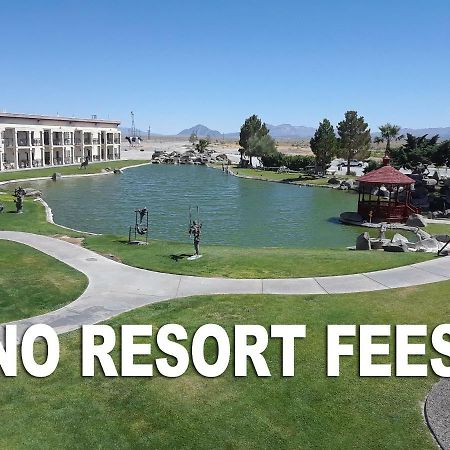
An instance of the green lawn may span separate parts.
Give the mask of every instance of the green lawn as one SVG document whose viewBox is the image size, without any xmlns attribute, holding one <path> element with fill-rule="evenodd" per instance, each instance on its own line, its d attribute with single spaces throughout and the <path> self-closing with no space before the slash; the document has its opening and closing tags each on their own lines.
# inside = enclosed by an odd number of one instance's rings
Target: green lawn
<svg viewBox="0 0 450 450">
<path fill-rule="evenodd" d="M 157 240 L 149 242 L 149 246 L 140 246 L 128 245 L 125 237 L 104 235 L 100 236 L 87 236 L 84 243 L 86 247 L 102 254 L 113 255 L 126 264 L 156 271 L 191 275 L 240 278 L 265 278 L 302 277 L 347 274 L 391 268 L 422 261 L 436 256 L 430 254 L 418 253 L 357 252 L 344 249 L 309 249 L 261 248 L 248 248 L 221 246 L 202 246 L 203 257 L 196 261 L 188 261 L 186 257 L 192 254 L 193 249 L 191 244 Z"/>
<path fill-rule="evenodd" d="M 353 252 L 343 249 L 321 249 L 247 248 L 224 246 L 202 246 L 203 258 L 193 262 L 186 259 L 193 251 L 192 244 L 169 241 L 150 241 L 149 246 L 129 246 L 125 237 L 107 235 L 99 236 L 89 236 L 74 232 L 46 222 L 44 208 L 40 204 L 29 199 L 25 200 L 24 213 L 19 215 L 12 213 L 16 209 L 10 194 L 0 195 L 0 201 L 5 207 L 5 212 L 0 214 L 0 230 L 24 231 L 52 236 L 65 235 L 76 237 L 86 236 L 85 247 L 103 254 L 113 255 L 126 264 L 142 268 L 165 272 L 191 275 L 244 278 L 271 278 L 337 275 L 386 269 L 414 263 L 433 258 L 433 254 L 417 253 Z M 374 236 L 378 233 L 372 230 Z M 362 233 L 368 229 L 361 229 Z"/>
<path fill-rule="evenodd" d="M 42 314 L 56 309 L 78 298 L 86 288 L 88 283 L 87 278 L 81 273 L 61 262 L 30 247 L 17 243 L 0 240 L 0 323 L 3 323 Z"/>
<path fill-rule="evenodd" d="M 86 169 L 80 169 L 80 165 L 64 166 L 58 166 L 35 169 L 28 169 L 16 171 L 4 171 L 0 172 L 0 182 L 18 179 L 24 179 L 42 177 L 51 177 L 56 172 L 61 173 L 62 175 L 85 174 L 91 174 L 100 173 L 102 169 L 109 168 L 114 169 L 146 163 L 149 161 L 137 160 L 116 160 L 118 161 L 113 161 L 94 163 L 90 163 Z"/>
<path fill-rule="evenodd" d="M 0 194 L 0 203 L 2 203 L 5 209 L 0 215 L 0 230 L 25 231 L 38 234 L 49 235 L 58 235 L 81 236 L 81 233 L 72 232 L 56 225 L 51 224 L 46 221 L 45 210 L 43 205 L 28 198 L 24 200 L 23 214 L 15 214 L 16 208 L 11 194 Z"/>
<path fill-rule="evenodd" d="M 31 378 L 21 370 L 17 378 L 0 378 L 0 400 L 4 417 L 0 442 L 2 448 L 189 448 L 263 449 L 268 448 L 331 449 L 436 449 L 422 417 L 421 404 L 436 378 L 359 378 L 357 357 L 341 358 L 341 377 L 333 379 L 325 376 L 326 328 L 327 324 L 429 324 L 429 329 L 448 320 L 450 312 L 450 282 L 420 287 L 350 295 L 268 296 L 215 296 L 181 299 L 138 309 L 109 321 L 118 332 L 121 324 L 153 324 L 154 333 L 163 324 L 176 323 L 186 327 L 189 337 L 201 324 L 216 323 L 226 328 L 231 337 L 234 324 L 307 324 L 307 337 L 296 342 L 296 373 L 294 378 L 280 378 L 280 340 L 271 341 L 264 355 L 273 374 L 271 378 L 256 378 L 251 369 L 248 378 L 234 378 L 231 366 L 220 378 L 204 379 L 191 368 L 182 377 L 171 379 L 160 377 L 154 367 L 154 378 L 106 378 L 98 373 L 93 379 L 80 377 L 80 346 L 79 331 L 61 336 L 61 358 L 57 371 L 46 379 Z M 206 348 L 208 362 L 215 360 L 216 345 L 208 341 Z M 139 359 L 148 363 L 160 356 L 152 338 L 152 356 Z M 394 363 L 394 357 L 376 357 L 376 363 Z M 414 357 L 414 363 L 428 362 L 426 357 Z M 119 368 L 119 353 L 112 353 Z M 347 339 L 354 344 L 357 353 L 357 339 Z"/>
<path fill-rule="evenodd" d="M 256 179 L 268 181 L 284 182 L 294 184 L 328 185 L 328 180 L 330 177 L 321 178 L 323 177 L 318 178 L 312 175 L 297 173 L 279 173 L 275 171 L 254 169 L 250 168 L 233 168 L 232 170 L 236 175 Z M 352 176 L 337 176 L 338 178 L 343 180 L 356 178 Z"/>
</svg>

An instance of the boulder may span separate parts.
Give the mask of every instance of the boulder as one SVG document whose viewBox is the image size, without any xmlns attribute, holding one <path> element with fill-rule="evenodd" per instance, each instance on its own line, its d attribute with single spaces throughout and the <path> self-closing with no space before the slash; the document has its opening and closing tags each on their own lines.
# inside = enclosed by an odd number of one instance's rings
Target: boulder
<svg viewBox="0 0 450 450">
<path fill-rule="evenodd" d="M 25 192 L 25 196 L 29 197 L 33 197 L 35 198 L 40 197 L 42 196 L 42 192 L 36 189 L 29 188 L 25 188 L 24 190 Z"/>
<path fill-rule="evenodd" d="M 341 186 L 345 186 L 349 189 L 354 189 L 355 185 L 355 182 L 351 179 L 350 179 L 343 181 L 341 184 Z"/>
<path fill-rule="evenodd" d="M 396 233 L 391 240 L 391 243 L 396 244 L 406 243 L 405 244 L 408 242 L 408 239 L 404 236 L 398 233 Z"/>
<path fill-rule="evenodd" d="M 418 214 L 413 214 L 409 216 L 406 223 L 407 226 L 418 227 L 426 227 L 426 220 L 422 215 Z"/>
<path fill-rule="evenodd" d="M 402 242 L 400 243 L 390 243 L 386 245 L 383 246 L 383 250 L 387 252 L 409 252 L 409 250 L 406 244 L 407 243 Z"/>
<path fill-rule="evenodd" d="M 414 244 L 413 244 L 412 248 L 419 252 L 437 252 L 442 246 L 438 240 L 434 238 L 429 238 L 420 241 Z"/>
<path fill-rule="evenodd" d="M 340 183 L 340 181 L 335 177 L 333 177 L 329 179 L 327 183 L 330 184 L 335 185 L 339 185 Z"/>
<path fill-rule="evenodd" d="M 56 172 L 54 173 L 53 174 L 51 178 L 54 181 L 58 180 L 56 179 L 61 179 L 62 177 L 61 173 Z"/>
<path fill-rule="evenodd" d="M 436 240 L 442 243 L 446 243 L 450 240 L 450 236 L 447 234 L 438 234 L 433 236 Z"/>
<path fill-rule="evenodd" d="M 360 215 L 356 212 L 344 212 L 340 214 L 340 221 L 344 223 L 362 223 L 363 219 L 361 215 Z"/>
<path fill-rule="evenodd" d="M 371 247 L 370 236 L 368 232 L 365 232 L 356 237 L 356 250 L 371 250 Z"/>
<path fill-rule="evenodd" d="M 120 169 L 114 169 L 114 174 L 122 174 L 123 172 L 123 170 L 119 168 Z"/>
</svg>

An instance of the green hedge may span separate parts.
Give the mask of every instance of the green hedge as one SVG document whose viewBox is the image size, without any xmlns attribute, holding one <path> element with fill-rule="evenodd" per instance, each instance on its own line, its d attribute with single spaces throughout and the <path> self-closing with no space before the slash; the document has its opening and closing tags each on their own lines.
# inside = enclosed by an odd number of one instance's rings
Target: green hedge
<svg viewBox="0 0 450 450">
<path fill-rule="evenodd" d="M 261 161 L 264 167 L 278 167 L 285 166 L 290 170 L 299 171 L 303 170 L 308 166 L 315 165 L 315 160 L 314 156 L 292 155 L 285 155 L 279 152 L 278 153 L 262 157 Z"/>
</svg>

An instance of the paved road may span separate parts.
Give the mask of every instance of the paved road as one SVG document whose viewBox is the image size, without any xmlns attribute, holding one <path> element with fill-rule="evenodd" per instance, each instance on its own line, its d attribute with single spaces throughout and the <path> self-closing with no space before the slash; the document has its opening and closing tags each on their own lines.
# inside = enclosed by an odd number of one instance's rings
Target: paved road
<svg viewBox="0 0 450 450">
<path fill-rule="evenodd" d="M 450 257 L 436 259 L 394 269 L 350 275 L 326 277 L 287 279 L 231 279 L 196 277 L 160 273 L 135 268 L 116 262 L 84 248 L 50 237 L 21 232 L 0 231 L 0 238 L 26 244 L 60 260 L 83 273 L 89 278 L 89 284 L 86 290 L 77 300 L 58 310 L 39 316 L 13 322 L 18 325 L 19 337 L 31 324 L 42 323 L 50 325 L 60 334 L 79 328 L 84 324 L 94 324 L 135 308 L 169 299 L 194 295 L 217 294 L 322 294 L 362 292 L 412 286 L 450 280 Z M 431 391 L 426 404 L 426 414 L 430 427 L 443 448 L 450 449 L 450 380 L 442 380 Z"/>
</svg>

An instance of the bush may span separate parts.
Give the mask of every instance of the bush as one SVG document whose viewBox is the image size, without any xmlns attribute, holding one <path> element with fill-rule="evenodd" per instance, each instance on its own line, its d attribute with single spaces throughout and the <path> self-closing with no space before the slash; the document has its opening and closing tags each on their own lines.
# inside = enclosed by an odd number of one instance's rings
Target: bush
<svg viewBox="0 0 450 450">
<path fill-rule="evenodd" d="M 277 167 L 286 166 L 289 170 L 298 171 L 302 171 L 308 166 L 315 165 L 315 159 L 313 156 L 291 155 L 284 155 L 278 151 L 277 153 L 264 156 L 260 159 L 264 167 Z"/>
<path fill-rule="evenodd" d="M 382 167 L 382 163 L 378 162 L 374 160 L 369 160 L 366 167 L 365 167 L 363 171 L 364 173 L 365 174 L 372 171 Z"/>
</svg>

